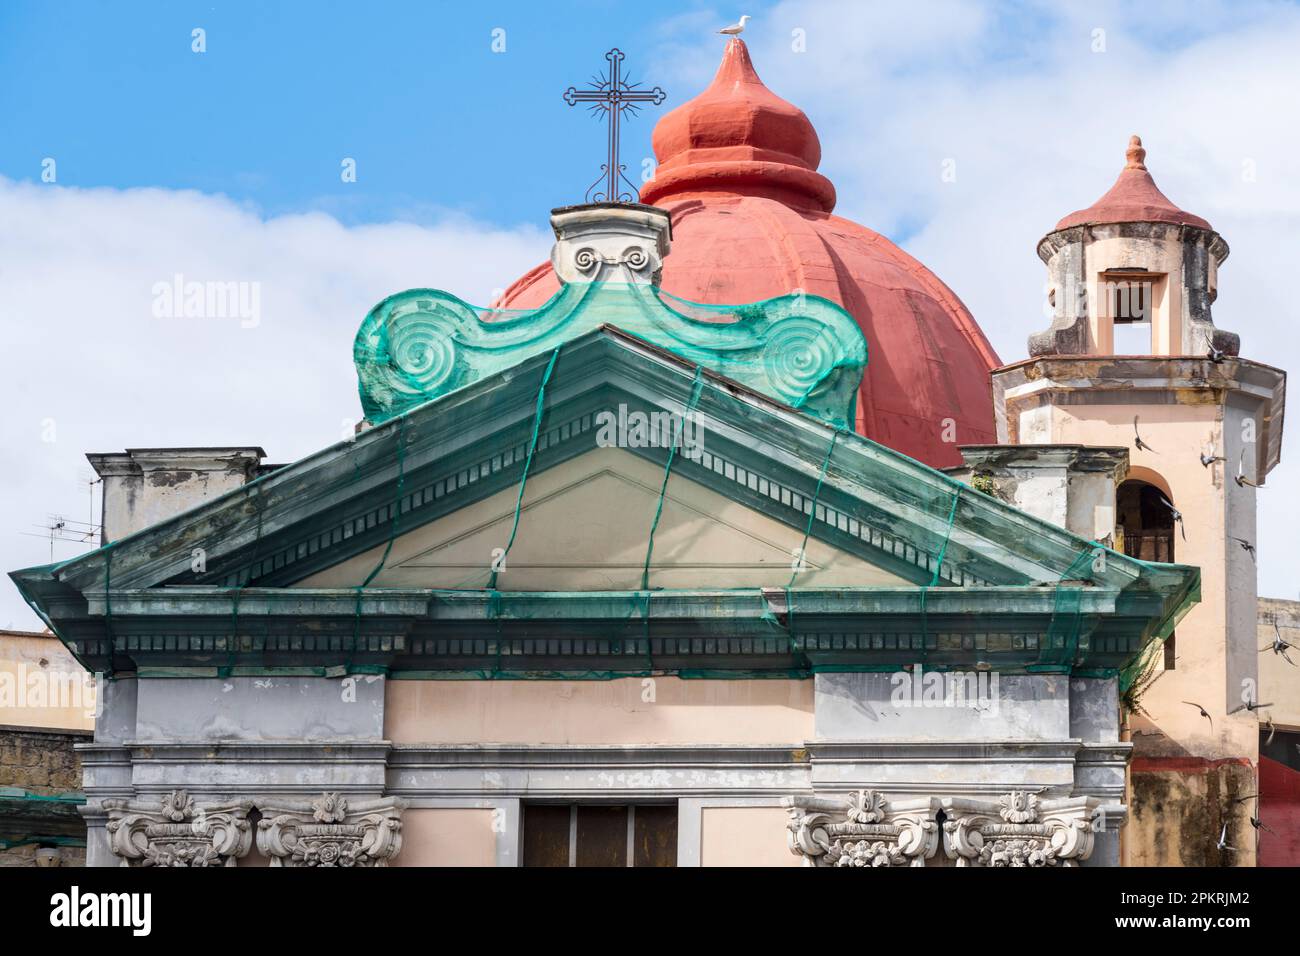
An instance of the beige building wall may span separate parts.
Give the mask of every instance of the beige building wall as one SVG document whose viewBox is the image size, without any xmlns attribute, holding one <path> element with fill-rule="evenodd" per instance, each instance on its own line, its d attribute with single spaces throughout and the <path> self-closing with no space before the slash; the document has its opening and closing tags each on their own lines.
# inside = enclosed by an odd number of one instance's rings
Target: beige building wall
<svg viewBox="0 0 1300 956">
<path fill-rule="evenodd" d="M 1258 622 L 1258 646 L 1262 649 L 1259 656 L 1260 702 L 1272 704 L 1258 713 L 1261 725 L 1271 718 L 1275 729 L 1294 732 L 1300 731 L 1300 601 L 1261 597 L 1259 601 Z M 1297 646 L 1287 652 L 1294 665 L 1270 649 L 1278 632 L 1284 641 Z"/>
<path fill-rule="evenodd" d="M 49 633 L 17 632 L 0 631 L 0 725 L 48 729 L 93 730 L 97 690 L 93 675 L 89 675 L 56 637 Z"/>
<path fill-rule="evenodd" d="M 743 680 L 687 680 L 669 676 L 602 681 L 449 681 L 391 680 L 386 682 L 385 736 L 396 744 L 531 744 L 582 745 L 674 744 L 755 745 L 787 744 L 796 748 L 813 736 L 813 682 L 781 679 Z"/>
<path fill-rule="evenodd" d="M 789 850 L 786 840 L 787 811 L 780 807 L 706 807 L 701 810 L 700 835 L 700 866 L 767 867 L 802 866 L 802 858 Z"/>
<path fill-rule="evenodd" d="M 496 865 L 497 834 L 492 827 L 496 812 L 490 808 L 413 808 L 404 812 L 402 819 L 402 850 L 393 862 L 395 866 L 432 866 L 487 867 Z"/>
<path fill-rule="evenodd" d="M 495 586 L 502 591 L 640 590 L 649 534 L 663 481 L 663 468 L 617 448 L 604 448 L 530 477 L 516 535 Z M 805 544 L 803 532 L 737 503 L 704 486 L 675 475 L 670 478 L 654 540 L 650 587 L 693 589 L 784 586 L 790 582 L 794 563 Z M 485 586 L 495 559 L 510 539 L 519 489 L 512 487 L 397 538 L 372 586 L 456 588 Z M 809 538 L 797 582 L 801 586 L 888 586 L 908 582 L 867 562 Z M 379 564 L 387 546 L 380 546 L 297 582 L 298 587 L 352 587 L 364 581 Z"/>
<path fill-rule="evenodd" d="M 1162 674 L 1144 693 L 1141 704 L 1151 715 L 1150 721 L 1137 717 L 1132 722 L 1135 729 L 1157 729 L 1169 739 L 1149 745 L 1155 752 L 1165 748 L 1171 753 L 1213 758 L 1257 753 L 1257 718 L 1244 710 L 1228 716 L 1224 643 L 1227 624 L 1226 588 L 1225 481 L 1233 481 L 1223 462 L 1206 469 L 1198 458 L 1205 448 L 1223 449 L 1222 407 L 1214 404 L 1174 404 L 1166 405 L 1057 405 L 1034 410 L 1035 417 L 1051 416 L 1035 425 L 1049 428 L 1052 441 L 1106 446 L 1125 436 L 1130 444 L 1130 479 L 1144 480 L 1163 490 L 1185 518 L 1186 538 L 1175 528 L 1175 561 L 1201 568 L 1201 600 L 1177 626 L 1175 670 Z M 1133 415 L 1140 416 L 1139 431 L 1152 450 L 1132 447 Z M 1211 725 L 1187 700 L 1202 704 L 1214 720 Z"/>
</svg>

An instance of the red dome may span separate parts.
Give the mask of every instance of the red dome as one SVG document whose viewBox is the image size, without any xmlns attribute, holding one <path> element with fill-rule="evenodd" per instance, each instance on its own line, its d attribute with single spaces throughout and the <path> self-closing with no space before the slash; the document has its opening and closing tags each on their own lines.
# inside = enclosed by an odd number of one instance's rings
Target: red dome
<svg viewBox="0 0 1300 956">
<path fill-rule="evenodd" d="M 742 40 L 729 41 L 719 70 L 708 90 L 662 117 L 652 137 L 659 168 L 641 192 L 642 201 L 667 209 L 672 217 L 672 249 L 665 261 L 661 286 L 672 295 L 708 304 L 741 304 L 800 291 L 837 301 L 856 318 L 868 342 L 868 368 L 859 394 L 858 432 L 937 468 L 961 463 L 957 445 L 995 442 L 989 372 L 1002 363 L 959 298 L 921 264 L 880 234 L 833 214 L 835 187 L 817 171 L 821 146 L 815 130 L 803 112 L 773 94 L 759 81 Z M 532 270 L 507 289 L 498 303 L 503 308 L 539 307 L 558 290 L 558 282 L 548 262 Z"/>
<path fill-rule="evenodd" d="M 1055 232 L 1080 225 L 1109 224 L 1133 222 L 1151 222 L 1190 226 L 1211 231 L 1211 225 L 1204 219 L 1182 210 L 1171 202 L 1157 187 L 1145 164 L 1146 151 L 1142 146 L 1140 137 L 1133 135 L 1126 150 L 1126 164 L 1113 186 L 1093 206 L 1072 213 L 1058 222 Z"/>
</svg>

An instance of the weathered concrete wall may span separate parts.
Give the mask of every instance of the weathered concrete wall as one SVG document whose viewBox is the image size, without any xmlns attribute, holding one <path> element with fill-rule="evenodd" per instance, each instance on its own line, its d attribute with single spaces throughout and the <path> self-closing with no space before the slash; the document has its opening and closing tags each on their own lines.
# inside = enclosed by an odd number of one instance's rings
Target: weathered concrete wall
<svg viewBox="0 0 1300 956">
<path fill-rule="evenodd" d="M 1116 486 L 1128 472 L 1128 455 L 1125 447 L 1088 448 L 1078 445 L 1035 444 L 962 446 L 963 466 L 945 470 L 958 479 L 1019 509 L 1088 539 L 1106 542 L 1112 539 L 1116 518 Z"/>
<path fill-rule="evenodd" d="M 816 735 L 819 740 L 915 740 L 920 742 L 986 740 L 1062 740 L 1070 738 L 1069 680 L 1063 675 L 974 675 L 976 691 L 962 707 L 923 699 L 927 681 L 952 681 L 957 675 L 924 672 L 907 676 L 882 673 L 817 674 L 816 679 Z"/>
<path fill-rule="evenodd" d="M 1248 820 L 1250 802 L 1233 803 L 1233 799 L 1257 792 L 1254 767 L 1245 761 L 1135 757 L 1131 769 L 1131 821 L 1123 835 L 1123 863 L 1127 866 L 1162 866 L 1207 867 L 1255 865 L 1255 833 Z M 1227 824 L 1226 843 L 1236 851 L 1215 849 Z"/>
<path fill-rule="evenodd" d="M 295 677 L 184 679 L 137 679 L 135 740 L 146 741 L 205 742 L 212 741 L 376 741 L 382 739 L 384 716 L 384 678 L 375 676 L 336 679 Z"/>
<path fill-rule="evenodd" d="M 206 500 L 241 486 L 255 476 L 265 451 L 254 447 L 231 448 L 188 448 L 130 449 L 120 453 L 86 455 L 103 481 L 103 543 L 116 540 L 194 507 Z"/>
<path fill-rule="evenodd" d="M 685 680 L 669 676 L 598 681 L 388 681 L 384 735 L 396 744 L 465 744 L 488 743 L 552 744 L 785 744 L 798 747 L 813 734 L 813 688 L 811 680 Z"/>
</svg>

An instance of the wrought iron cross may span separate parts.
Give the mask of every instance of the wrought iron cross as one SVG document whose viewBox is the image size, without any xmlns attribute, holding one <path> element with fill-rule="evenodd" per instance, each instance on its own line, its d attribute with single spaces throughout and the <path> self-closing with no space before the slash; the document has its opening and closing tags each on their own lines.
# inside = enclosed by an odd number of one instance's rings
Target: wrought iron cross
<svg viewBox="0 0 1300 956">
<path fill-rule="evenodd" d="M 620 121 L 624 113 L 635 114 L 639 109 L 639 104 L 649 102 L 660 106 L 667 94 L 657 86 L 650 90 L 639 89 L 640 84 L 627 82 L 622 75 L 621 66 L 625 55 L 615 47 L 605 55 L 609 65 L 608 77 L 595 76 L 587 89 L 579 90 L 572 86 L 564 92 L 564 100 L 571 106 L 586 102 L 594 116 L 607 118 L 609 126 L 607 163 L 602 166 L 602 175 L 588 188 L 586 196 L 588 202 L 636 202 L 639 198 L 639 191 L 624 173 L 625 167 L 619 163 L 619 145 Z M 632 189 L 631 194 L 623 191 L 620 180 Z M 599 190 L 603 180 L 604 188 Z"/>
</svg>

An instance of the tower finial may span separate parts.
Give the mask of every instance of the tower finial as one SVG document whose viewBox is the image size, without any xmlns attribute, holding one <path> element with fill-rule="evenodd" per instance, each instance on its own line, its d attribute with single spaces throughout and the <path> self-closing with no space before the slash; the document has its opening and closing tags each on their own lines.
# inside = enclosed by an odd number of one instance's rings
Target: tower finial
<svg viewBox="0 0 1300 956">
<path fill-rule="evenodd" d="M 1126 152 L 1126 157 L 1127 161 L 1126 168 L 1145 170 L 1146 168 L 1144 163 L 1146 151 L 1142 146 L 1141 138 L 1136 134 L 1131 136 Z"/>
</svg>

